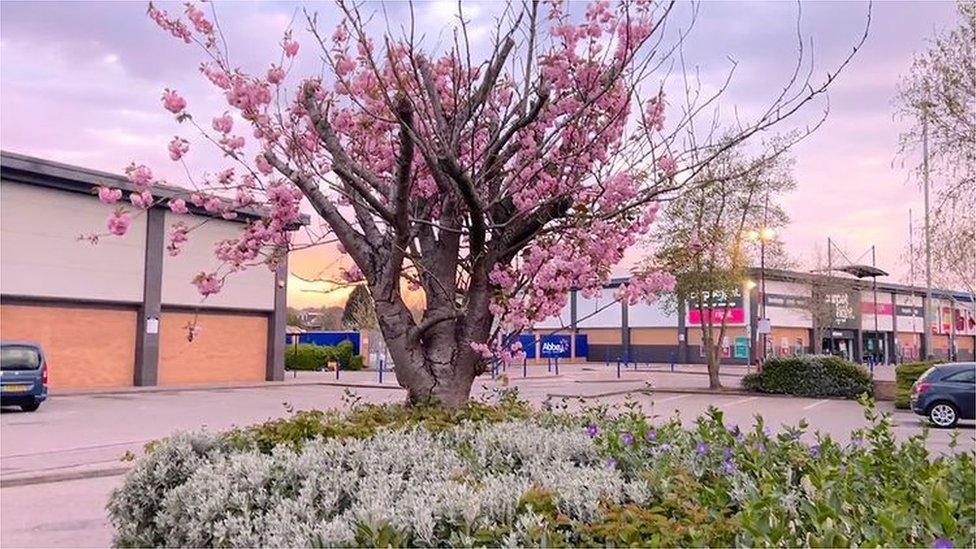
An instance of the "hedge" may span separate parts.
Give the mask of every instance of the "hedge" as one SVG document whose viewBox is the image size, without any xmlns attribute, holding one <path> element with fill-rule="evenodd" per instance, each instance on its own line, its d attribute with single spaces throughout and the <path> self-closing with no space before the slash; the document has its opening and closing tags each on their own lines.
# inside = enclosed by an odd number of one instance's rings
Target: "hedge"
<svg viewBox="0 0 976 549">
<path fill-rule="evenodd" d="M 915 381 L 926 371 L 934 365 L 940 363 L 937 361 L 928 361 L 926 362 L 917 362 L 901 364 L 895 367 L 896 377 L 896 384 L 895 407 L 901 409 L 908 409 L 910 406 L 910 396 L 911 388 Z"/>
<path fill-rule="evenodd" d="M 752 425 L 730 425 L 714 407 L 686 427 L 679 418 L 655 419 L 637 408 L 584 407 L 572 413 L 558 407 L 535 413 L 522 401 L 510 399 L 495 405 L 472 403 L 453 411 L 392 405 L 356 405 L 348 413 L 310 411 L 230 433 L 180 433 L 150 446 L 111 496 L 107 507 L 117 547 L 568 547 L 731 547 L 923 547 L 970 546 L 976 532 L 976 473 L 971 452 L 961 450 L 930 455 L 923 436 L 902 439 L 894 435 L 890 415 L 880 414 L 865 400 L 868 425 L 836 440 L 825 434 L 808 433 L 804 423 L 774 433 L 759 416 Z"/>
<path fill-rule="evenodd" d="M 344 341 L 335 346 L 322 346 L 311 344 L 301 344 L 297 346 L 288 346 L 285 355 L 285 369 L 290 370 L 314 371 L 328 369 L 331 361 L 338 361 L 342 370 L 360 370 L 364 368 L 363 357 L 354 354 L 354 348 L 352 342 Z"/>
<path fill-rule="evenodd" d="M 872 393 L 872 379 L 864 367 L 835 356 L 823 355 L 807 355 L 797 357 L 771 358 L 764 363 L 761 372 L 745 376 L 742 381 L 742 386 L 747 390 L 766 393 L 789 394 L 800 396 L 857 398 L 862 395 Z"/>
</svg>

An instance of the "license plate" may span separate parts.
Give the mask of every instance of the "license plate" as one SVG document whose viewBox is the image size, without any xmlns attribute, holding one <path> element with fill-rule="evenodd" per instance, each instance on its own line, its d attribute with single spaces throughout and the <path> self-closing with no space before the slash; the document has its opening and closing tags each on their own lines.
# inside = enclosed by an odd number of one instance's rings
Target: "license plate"
<svg viewBox="0 0 976 549">
<path fill-rule="evenodd" d="M 29 391 L 32 387 L 32 384 L 9 384 L 2 386 L 2 391 L 5 392 L 17 393 Z"/>
</svg>

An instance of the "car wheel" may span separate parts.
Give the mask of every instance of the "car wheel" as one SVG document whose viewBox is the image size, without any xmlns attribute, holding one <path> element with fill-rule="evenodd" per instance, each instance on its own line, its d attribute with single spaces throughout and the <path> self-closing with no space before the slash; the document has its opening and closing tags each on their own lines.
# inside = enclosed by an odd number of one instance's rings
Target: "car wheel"
<svg viewBox="0 0 976 549">
<path fill-rule="evenodd" d="M 930 408 L 928 416 L 931 422 L 937 426 L 943 428 L 951 428 L 958 422 L 958 412 L 954 406 L 947 402 L 938 402 Z"/>
<path fill-rule="evenodd" d="M 39 409 L 41 403 L 36 401 L 28 404 L 24 404 L 20 406 L 23 412 L 33 412 Z"/>
</svg>

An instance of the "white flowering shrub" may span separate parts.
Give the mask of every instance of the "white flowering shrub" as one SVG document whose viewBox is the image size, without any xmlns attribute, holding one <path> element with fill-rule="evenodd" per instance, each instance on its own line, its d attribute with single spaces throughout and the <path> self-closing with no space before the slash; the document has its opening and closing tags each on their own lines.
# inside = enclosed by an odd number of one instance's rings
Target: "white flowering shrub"
<svg viewBox="0 0 976 549">
<path fill-rule="evenodd" d="M 188 434 L 165 441 L 132 472 L 112 498 L 110 508 L 118 545 L 277 547 L 378 544 L 377 534 L 389 530 L 414 545 L 476 544 L 476 532 L 502 528 L 511 543 L 530 543 L 539 534 L 529 527 L 533 509 L 519 509 L 522 498 L 531 488 L 550 493 L 558 512 L 572 519 L 591 520 L 602 503 L 626 501 L 630 493 L 640 494 L 642 489 L 629 483 L 597 453 L 597 449 L 581 430 L 564 427 L 543 427 L 528 421 L 487 424 L 468 423 L 435 435 L 422 428 L 380 432 L 368 439 L 336 439 L 312 441 L 299 450 L 281 446 L 268 455 L 249 448 L 239 451 L 217 450 L 212 438 L 199 434 L 211 446 L 194 451 Z M 155 501 L 140 499 L 140 493 L 156 494 Z M 161 463 L 173 461 L 172 472 Z"/>
</svg>

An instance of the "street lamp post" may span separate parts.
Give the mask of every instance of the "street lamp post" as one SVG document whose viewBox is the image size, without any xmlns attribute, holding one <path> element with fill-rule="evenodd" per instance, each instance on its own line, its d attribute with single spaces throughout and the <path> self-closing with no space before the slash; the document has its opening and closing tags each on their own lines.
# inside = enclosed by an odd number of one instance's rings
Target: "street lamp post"
<svg viewBox="0 0 976 549">
<path fill-rule="evenodd" d="M 765 277 L 765 242 L 773 239 L 775 235 L 774 229 L 764 227 L 758 230 L 753 230 L 748 233 L 750 240 L 758 241 L 760 246 L 760 312 L 761 320 L 766 320 L 766 300 Z M 766 356 L 767 333 L 763 332 L 761 335 L 761 346 L 760 360 L 764 363 Z"/>
</svg>

